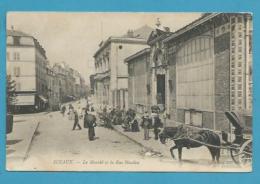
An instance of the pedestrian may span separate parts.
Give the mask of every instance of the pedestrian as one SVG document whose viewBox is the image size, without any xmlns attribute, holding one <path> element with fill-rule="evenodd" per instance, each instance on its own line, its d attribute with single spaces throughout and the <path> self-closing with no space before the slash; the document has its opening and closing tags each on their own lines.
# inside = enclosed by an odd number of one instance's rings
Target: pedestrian
<svg viewBox="0 0 260 184">
<path fill-rule="evenodd" d="M 84 128 L 88 128 L 88 137 L 90 141 L 93 141 L 95 136 L 96 119 L 95 115 L 88 113 L 88 111 L 86 108 L 84 119 Z"/>
<path fill-rule="evenodd" d="M 152 112 L 152 124 L 154 131 L 154 139 L 157 140 L 158 140 L 158 136 L 160 131 L 160 128 L 164 126 L 163 125 L 160 118 L 159 117 L 158 110 L 158 106 L 154 106 L 151 108 Z"/>
<path fill-rule="evenodd" d="M 145 112 L 144 116 L 142 117 L 142 121 L 141 125 L 144 130 L 144 140 L 149 140 L 149 128 L 150 128 L 152 123 L 150 118 L 149 117 L 148 112 Z"/>
<path fill-rule="evenodd" d="M 63 118 L 66 110 L 65 104 L 63 107 L 62 105 L 61 112 L 63 116 Z"/>
<path fill-rule="evenodd" d="M 75 116 L 74 113 L 74 108 L 70 103 L 69 105 L 69 109 L 68 116 L 69 114 L 68 118 L 69 120 L 73 120 Z"/>
<path fill-rule="evenodd" d="M 77 129 L 75 128 L 78 127 L 80 131 L 82 129 L 79 123 L 79 117 L 77 112 L 75 109 L 74 114 L 74 123 L 72 131 L 73 130 Z"/>
<path fill-rule="evenodd" d="M 133 119 L 131 123 L 130 122 L 131 126 L 131 131 L 134 132 L 139 132 L 140 130 L 139 129 L 139 125 L 136 114 L 134 112 L 133 117 Z"/>
</svg>

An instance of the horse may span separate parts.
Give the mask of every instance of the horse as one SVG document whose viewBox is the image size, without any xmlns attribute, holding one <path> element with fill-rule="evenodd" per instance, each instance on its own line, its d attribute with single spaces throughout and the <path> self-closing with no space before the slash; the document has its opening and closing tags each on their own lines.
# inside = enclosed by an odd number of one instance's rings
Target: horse
<svg viewBox="0 0 260 184">
<path fill-rule="evenodd" d="M 178 149 L 178 155 L 179 161 L 182 161 L 182 148 L 185 147 L 188 149 L 193 148 L 201 147 L 202 146 L 206 146 L 210 152 L 212 158 L 212 162 L 216 162 L 219 163 L 220 153 L 220 147 L 221 143 L 219 135 L 212 131 L 208 130 L 201 130 L 197 132 L 192 133 L 192 134 L 189 138 L 188 136 L 187 129 L 184 128 L 183 125 L 179 125 L 181 126 L 173 127 L 165 127 L 161 134 L 159 136 L 160 141 L 163 145 L 164 144 L 166 143 L 166 139 L 171 139 L 173 140 L 175 144 L 174 146 L 170 148 L 170 152 L 173 159 L 175 159 L 173 152 L 174 149 Z"/>
</svg>

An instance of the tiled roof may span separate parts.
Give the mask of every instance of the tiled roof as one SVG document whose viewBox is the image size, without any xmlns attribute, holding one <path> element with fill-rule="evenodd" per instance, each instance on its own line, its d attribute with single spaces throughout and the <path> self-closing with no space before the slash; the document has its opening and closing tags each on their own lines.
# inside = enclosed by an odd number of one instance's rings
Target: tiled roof
<svg viewBox="0 0 260 184">
<path fill-rule="evenodd" d="M 147 40 L 148 39 L 150 34 L 153 30 L 154 29 L 146 25 L 143 26 L 135 30 L 133 30 L 133 37 L 135 38 L 139 38 Z M 130 37 L 126 34 L 121 37 Z"/>
</svg>

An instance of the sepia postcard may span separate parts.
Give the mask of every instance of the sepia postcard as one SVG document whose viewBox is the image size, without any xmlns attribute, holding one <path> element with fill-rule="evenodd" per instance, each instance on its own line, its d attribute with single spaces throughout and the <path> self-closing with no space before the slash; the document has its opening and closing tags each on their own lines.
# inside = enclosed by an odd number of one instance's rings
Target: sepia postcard
<svg viewBox="0 0 260 184">
<path fill-rule="evenodd" d="M 8 12 L 6 23 L 6 110 L 6 170 L 11 171 L 105 171 L 170 172 L 251 172 L 253 159 L 252 116 L 252 82 L 252 53 L 253 15 L 249 13 L 215 13 L 181 12 L 149 13 L 133 12 L 129 13 L 109 12 Z"/>
</svg>

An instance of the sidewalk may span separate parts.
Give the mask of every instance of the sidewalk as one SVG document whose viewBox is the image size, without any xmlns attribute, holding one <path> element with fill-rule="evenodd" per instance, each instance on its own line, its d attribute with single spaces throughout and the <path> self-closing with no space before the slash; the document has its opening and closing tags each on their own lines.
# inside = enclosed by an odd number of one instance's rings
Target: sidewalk
<svg viewBox="0 0 260 184">
<path fill-rule="evenodd" d="M 131 140 L 145 149 L 145 156 L 151 156 L 155 155 L 169 159 L 172 159 L 170 152 L 170 148 L 174 145 L 173 141 L 169 141 L 165 144 L 162 144 L 159 140 L 155 140 L 153 130 L 150 130 L 149 134 L 150 138 L 149 140 L 144 140 L 144 133 L 142 128 L 140 128 L 140 132 L 125 132 L 121 126 L 122 125 L 114 125 L 113 127 L 115 131 L 127 137 Z M 204 146 L 198 148 L 188 149 L 184 148 L 183 151 L 182 155 L 183 159 L 202 160 L 207 160 L 211 161 L 211 157 L 208 149 Z M 222 150 L 221 153 L 221 158 L 222 162 L 230 162 L 231 160 L 229 153 L 227 150 Z M 178 158 L 177 148 L 174 152 L 175 158 Z"/>
<path fill-rule="evenodd" d="M 144 134 L 143 129 L 140 129 L 140 132 L 125 132 L 121 126 L 122 125 L 115 125 L 113 126 L 114 130 L 130 139 L 134 142 L 145 148 L 145 149 L 147 156 L 150 156 L 155 154 L 159 156 L 170 157 L 170 151 L 169 153 L 170 145 L 168 144 L 161 144 L 159 140 L 155 140 L 154 137 L 153 130 L 150 130 L 149 134 L 150 138 L 149 140 L 144 140 Z"/>
<path fill-rule="evenodd" d="M 7 134 L 6 139 L 6 166 L 7 170 L 12 168 L 13 162 L 17 167 L 17 164 L 21 163 L 26 159 L 32 140 L 39 125 L 39 121 L 35 118 L 31 118 L 19 116 L 14 116 L 13 132 L 9 134 Z"/>
</svg>

